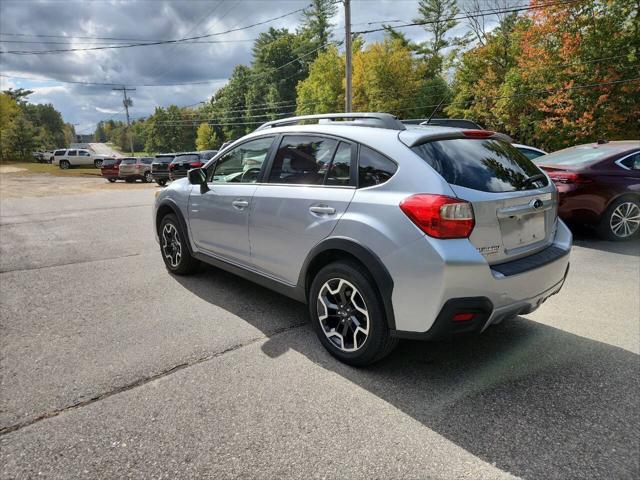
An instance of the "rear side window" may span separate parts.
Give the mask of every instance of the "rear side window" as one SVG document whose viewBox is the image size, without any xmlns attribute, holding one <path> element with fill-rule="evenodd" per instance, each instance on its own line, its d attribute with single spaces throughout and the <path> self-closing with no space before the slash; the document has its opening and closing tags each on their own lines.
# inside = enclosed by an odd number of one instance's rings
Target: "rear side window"
<svg viewBox="0 0 640 480">
<path fill-rule="evenodd" d="M 77 154 L 76 150 L 69 150 L 67 153 L 68 156 L 77 156 Z"/>
<path fill-rule="evenodd" d="M 282 141 L 275 157 L 269 177 L 268 183 L 317 185 L 322 185 L 335 151 L 338 142 L 333 139 L 309 136 L 285 136 Z"/>
<path fill-rule="evenodd" d="M 637 153 L 632 155 L 621 161 L 620 163 L 630 170 L 640 170 L 640 152 Z"/>
<path fill-rule="evenodd" d="M 487 192 L 503 192 L 514 191 L 526 188 L 535 188 L 536 185 L 525 182 L 529 177 L 541 174 L 540 170 L 525 156 L 509 143 L 503 141 L 490 139 L 451 139 L 430 142 L 412 147 L 412 150 L 432 167 L 450 184 Z M 540 182 L 547 185 L 546 178 Z"/>
<path fill-rule="evenodd" d="M 360 150 L 358 168 L 358 187 L 363 188 L 381 184 L 387 181 L 394 175 L 397 170 L 397 165 L 392 161 L 375 151 L 365 146 L 361 146 Z"/>
</svg>

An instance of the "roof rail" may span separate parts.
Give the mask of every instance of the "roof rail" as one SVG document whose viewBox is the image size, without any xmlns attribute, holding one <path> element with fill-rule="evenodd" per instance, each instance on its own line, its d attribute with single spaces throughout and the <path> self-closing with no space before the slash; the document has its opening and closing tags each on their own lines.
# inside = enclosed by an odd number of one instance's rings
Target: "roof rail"
<svg viewBox="0 0 640 480">
<path fill-rule="evenodd" d="M 366 126 L 397 130 L 404 130 L 407 128 L 396 117 L 388 113 L 382 113 L 365 112 L 361 113 L 334 113 L 307 115 L 292 117 L 266 122 L 256 129 L 255 131 L 282 126 L 298 124 L 307 120 L 327 120 L 334 121 L 344 119 L 354 120 L 351 124 L 356 124 L 359 126 Z"/>
</svg>

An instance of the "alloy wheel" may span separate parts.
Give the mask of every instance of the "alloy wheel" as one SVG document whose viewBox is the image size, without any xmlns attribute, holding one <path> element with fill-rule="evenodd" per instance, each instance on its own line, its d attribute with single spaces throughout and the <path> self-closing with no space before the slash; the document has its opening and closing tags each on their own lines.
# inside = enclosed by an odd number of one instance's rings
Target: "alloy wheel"
<svg viewBox="0 0 640 480">
<path fill-rule="evenodd" d="M 163 254 L 168 261 L 171 267 L 177 268 L 182 257 L 182 247 L 177 229 L 171 222 L 164 225 L 162 233 L 162 250 Z"/>
<path fill-rule="evenodd" d="M 145 175 L 145 182 L 150 183 L 154 182 L 153 181 L 153 177 L 151 173 L 149 172 L 148 171 Z"/>
<path fill-rule="evenodd" d="M 318 294 L 317 303 L 318 318 L 322 329 L 328 340 L 337 348 L 345 352 L 353 352 L 359 350 L 366 342 L 369 332 L 369 313 L 363 297 L 354 285 L 345 279 L 333 278 L 324 283 Z"/>
<path fill-rule="evenodd" d="M 626 238 L 630 237 L 636 233 L 640 227 L 640 207 L 632 202 L 624 202 L 617 206 L 610 216 L 610 228 L 614 235 L 620 238 Z"/>
</svg>

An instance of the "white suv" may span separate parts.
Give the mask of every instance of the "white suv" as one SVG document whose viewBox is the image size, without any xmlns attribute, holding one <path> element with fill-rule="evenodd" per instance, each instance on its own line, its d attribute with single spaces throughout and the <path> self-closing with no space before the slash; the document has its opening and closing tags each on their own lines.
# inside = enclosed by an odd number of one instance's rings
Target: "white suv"
<svg viewBox="0 0 640 480">
<path fill-rule="evenodd" d="M 53 157 L 52 164 L 57 165 L 62 169 L 67 169 L 73 166 L 84 166 L 91 165 L 96 168 L 100 168 L 104 159 L 104 156 L 99 156 L 89 150 L 83 149 L 63 149 L 61 150 L 56 150 Z"/>
</svg>

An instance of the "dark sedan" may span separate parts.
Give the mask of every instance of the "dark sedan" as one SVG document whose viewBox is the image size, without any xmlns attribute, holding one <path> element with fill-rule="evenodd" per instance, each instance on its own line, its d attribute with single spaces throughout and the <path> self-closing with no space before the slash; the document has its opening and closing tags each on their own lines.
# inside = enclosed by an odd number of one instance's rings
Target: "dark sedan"
<svg viewBox="0 0 640 480">
<path fill-rule="evenodd" d="M 169 166 L 169 179 L 174 180 L 181 178 L 186 177 L 188 170 L 201 167 L 211 158 L 217 153 L 217 150 L 209 150 L 205 151 L 193 152 L 176 155 L 175 157 Z"/>
<path fill-rule="evenodd" d="M 637 237 L 640 230 L 640 141 L 599 141 L 598 143 L 582 145 L 565 149 L 540 157 L 534 161 L 546 172 L 556 185 L 559 193 L 559 215 L 568 222 L 594 225 L 602 238 L 619 241 Z"/>
</svg>

